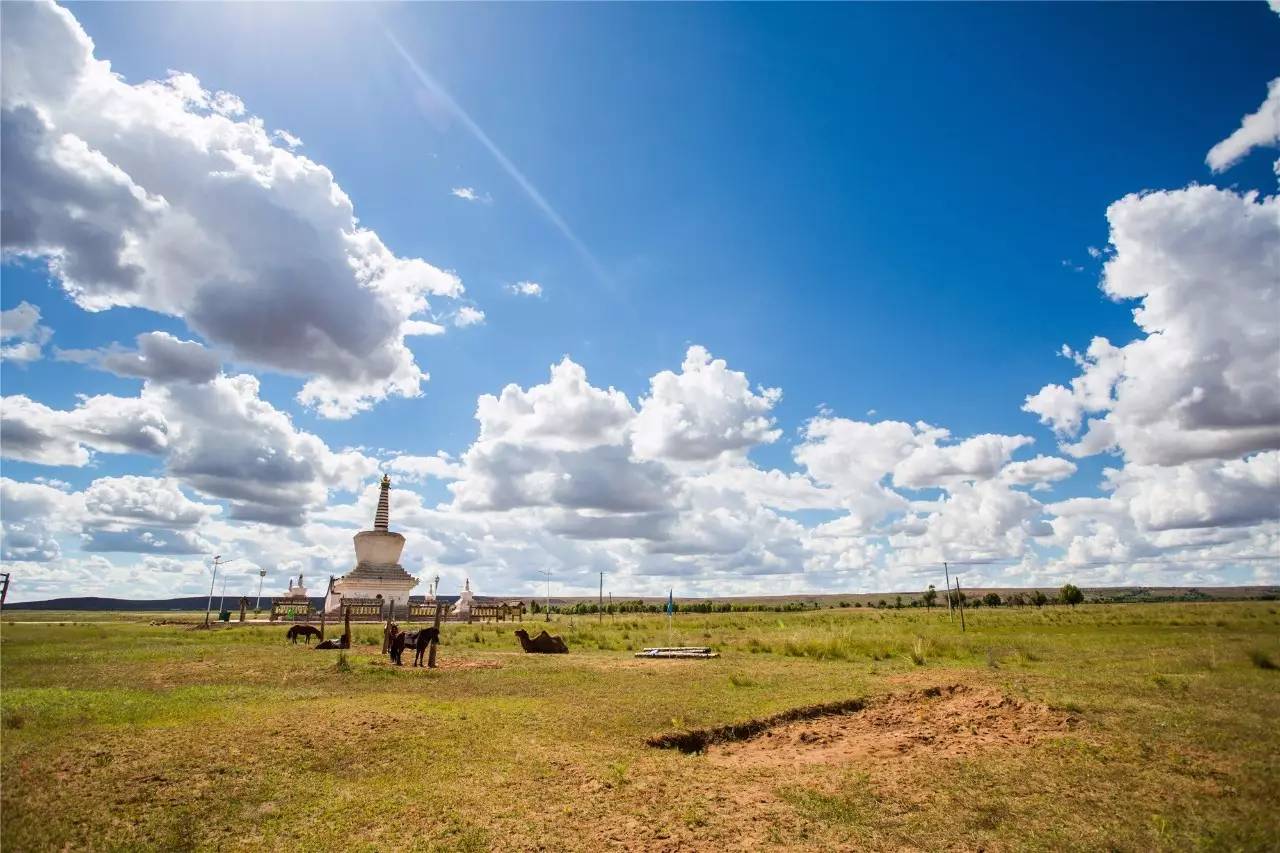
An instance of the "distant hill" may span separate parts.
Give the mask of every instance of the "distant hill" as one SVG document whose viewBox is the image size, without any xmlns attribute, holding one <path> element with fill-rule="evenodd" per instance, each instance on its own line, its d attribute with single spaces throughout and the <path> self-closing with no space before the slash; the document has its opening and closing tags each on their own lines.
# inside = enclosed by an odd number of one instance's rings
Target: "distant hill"
<svg viewBox="0 0 1280 853">
<path fill-rule="evenodd" d="M 1280 600 L 1280 586 L 1234 586 L 1230 587 L 1124 587 L 1082 588 L 1088 602 L 1136 602 L 1218 600 Z M 5 609 L 20 610 L 87 611 L 204 611 L 208 602 L 207 595 L 162 599 L 129 599 L 86 596 L 23 602 L 6 602 Z M 883 599 L 892 604 L 899 595 L 905 604 L 918 597 L 920 590 L 876 593 L 791 594 L 774 596 L 708 597 L 675 597 L 678 604 L 698 602 L 750 604 L 782 604 L 788 602 L 803 602 L 818 606 L 838 606 L 840 602 L 875 603 Z M 967 598 L 981 597 L 990 591 L 1003 597 L 1016 593 L 1032 592 L 1035 588 L 967 588 L 963 589 Z M 577 603 L 595 604 L 597 596 L 552 596 L 552 607 L 570 606 Z M 614 605 L 639 601 L 649 604 L 666 602 L 666 597 L 613 595 Z M 546 600 L 541 596 L 475 596 L 479 602 L 524 600 L 541 604 Z M 228 596 L 225 601 L 229 609 L 238 610 L 238 598 Z M 317 610 L 323 605 L 323 597 L 311 597 L 311 602 Z M 1057 588 L 1039 587 L 1051 598 L 1056 597 Z M 458 596 L 441 595 L 441 601 L 452 603 Z M 271 598 L 265 595 L 261 600 L 264 609 L 269 607 Z M 425 596 L 411 596 L 412 601 L 421 601 Z M 220 598 L 214 595 L 214 605 Z"/>
<path fill-rule="evenodd" d="M 24 610 L 97 611 L 204 611 L 209 602 L 207 596 L 139 600 L 90 596 L 86 597 L 69 597 L 27 602 L 5 602 L 5 609 Z M 232 609 L 238 609 L 238 598 L 228 596 L 225 603 Z M 323 597 L 312 597 L 311 602 L 317 608 L 323 604 Z M 270 597 L 264 596 L 262 602 L 264 609 L 270 606 Z M 219 597 L 214 595 L 213 605 L 219 604 Z"/>
<path fill-rule="evenodd" d="M 4 606 L 6 610 L 97 611 L 196 611 L 203 612 L 208 605 L 208 596 L 200 596 L 163 599 L 132 599 L 97 597 L 69 597 L 27 602 L 6 602 Z M 238 609 L 238 597 L 226 596 L 225 606 L 233 611 Z M 323 606 L 323 597 L 310 597 L 311 605 L 318 610 Z M 261 602 L 264 611 L 270 608 L 271 596 L 263 596 Z M 439 599 L 450 604 L 458 597 L 441 595 Z M 411 601 L 422 601 L 424 596 L 411 596 Z M 214 606 L 219 603 L 220 597 L 215 595 L 213 599 Z M 250 603 L 251 608 L 254 600 L 251 596 Z"/>
</svg>

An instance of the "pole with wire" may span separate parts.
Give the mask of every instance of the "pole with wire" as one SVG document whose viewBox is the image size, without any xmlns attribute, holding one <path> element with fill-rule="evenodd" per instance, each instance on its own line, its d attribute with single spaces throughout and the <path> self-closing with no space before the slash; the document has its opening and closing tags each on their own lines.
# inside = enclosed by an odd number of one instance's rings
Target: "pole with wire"
<svg viewBox="0 0 1280 853">
<path fill-rule="evenodd" d="M 946 595 L 949 619 L 954 622 L 954 614 L 952 609 L 951 592 L 951 587 L 949 579 L 949 570 L 947 562 L 944 560 L 944 577 L 947 591 Z"/>
</svg>

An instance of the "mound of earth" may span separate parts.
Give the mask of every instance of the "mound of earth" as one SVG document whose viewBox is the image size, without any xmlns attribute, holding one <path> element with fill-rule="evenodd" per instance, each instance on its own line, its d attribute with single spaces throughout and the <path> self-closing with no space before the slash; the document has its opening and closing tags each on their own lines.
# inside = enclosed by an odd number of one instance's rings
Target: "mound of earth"
<svg viewBox="0 0 1280 853">
<path fill-rule="evenodd" d="M 1011 698 L 991 689 L 954 685 L 894 695 L 868 702 L 861 710 L 773 725 L 744 740 L 708 744 L 705 751 L 710 762 L 724 766 L 819 764 L 892 760 L 924 750 L 935 756 L 973 756 L 1001 745 L 1029 745 L 1041 739 L 1069 731 L 1077 720 L 1041 704 Z"/>
</svg>

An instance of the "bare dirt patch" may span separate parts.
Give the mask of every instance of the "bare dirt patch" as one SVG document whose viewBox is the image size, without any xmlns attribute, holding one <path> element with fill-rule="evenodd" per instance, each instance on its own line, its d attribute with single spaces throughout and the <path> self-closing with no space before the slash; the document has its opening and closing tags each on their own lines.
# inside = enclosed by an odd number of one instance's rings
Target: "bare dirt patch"
<svg viewBox="0 0 1280 853">
<path fill-rule="evenodd" d="M 850 713 L 862 710 L 866 703 L 861 698 L 836 702 L 800 707 L 768 717 L 714 728 L 672 733 L 648 738 L 647 745 L 658 748 L 674 748 L 686 753 L 702 752 L 714 744 L 741 741 L 756 737 L 788 723 Z"/>
<path fill-rule="evenodd" d="M 898 694 L 867 702 L 861 710 L 823 715 L 764 727 L 744 739 L 710 744 L 705 750 L 710 763 L 727 766 L 794 765 L 892 761 L 924 751 L 935 757 L 959 757 L 976 755 L 1000 746 L 1027 746 L 1047 737 L 1069 732 L 1078 720 L 1041 704 L 1011 698 L 993 689 L 953 685 Z"/>
</svg>

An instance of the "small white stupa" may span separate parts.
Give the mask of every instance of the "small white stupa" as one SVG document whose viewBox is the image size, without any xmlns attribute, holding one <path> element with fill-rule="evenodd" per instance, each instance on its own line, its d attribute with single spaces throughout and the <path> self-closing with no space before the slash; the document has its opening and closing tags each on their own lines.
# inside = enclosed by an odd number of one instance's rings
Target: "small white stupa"
<svg viewBox="0 0 1280 853">
<path fill-rule="evenodd" d="M 298 577 L 296 587 L 291 576 L 287 596 L 293 598 L 303 598 L 307 597 L 307 592 L 303 584 L 303 575 L 300 573 Z"/>
<path fill-rule="evenodd" d="M 468 617 L 474 603 L 474 595 L 469 586 L 469 576 L 465 581 L 463 590 L 453 608 L 453 613 L 458 617 L 464 619 Z"/>
<path fill-rule="evenodd" d="M 398 562 L 405 543 L 404 536 L 389 531 L 389 501 L 390 479 L 384 474 L 373 529 L 360 532 L 354 536 L 357 565 L 353 571 L 333 581 L 327 594 L 324 607 L 327 613 L 339 612 L 342 599 L 381 599 L 402 608 L 408 604 L 411 591 L 417 585 L 418 579 L 408 574 Z"/>
</svg>

